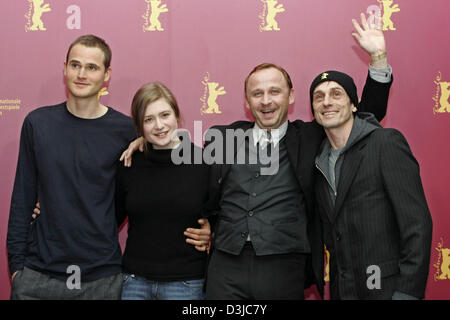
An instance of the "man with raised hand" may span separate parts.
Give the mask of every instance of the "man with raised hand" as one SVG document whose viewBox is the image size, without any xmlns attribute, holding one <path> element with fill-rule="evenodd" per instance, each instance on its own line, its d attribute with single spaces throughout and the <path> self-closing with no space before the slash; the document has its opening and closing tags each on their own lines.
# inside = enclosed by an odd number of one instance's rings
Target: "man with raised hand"
<svg viewBox="0 0 450 320">
<path fill-rule="evenodd" d="M 318 209 L 314 231 L 317 243 L 312 254 L 317 275 L 323 274 L 323 243 L 330 253 L 330 299 L 423 299 L 428 275 L 432 235 L 432 223 L 420 177 L 419 166 L 402 134 L 394 129 L 383 129 L 372 114 L 363 112 L 358 106 L 357 90 L 352 78 L 344 73 L 332 70 L 321 73 L 312 82 L 310 90 L 311 103 L 315 119 L 324 128 L 326 135 L 315 161 L 316 171 L 315 196 Z"/>
</svg>

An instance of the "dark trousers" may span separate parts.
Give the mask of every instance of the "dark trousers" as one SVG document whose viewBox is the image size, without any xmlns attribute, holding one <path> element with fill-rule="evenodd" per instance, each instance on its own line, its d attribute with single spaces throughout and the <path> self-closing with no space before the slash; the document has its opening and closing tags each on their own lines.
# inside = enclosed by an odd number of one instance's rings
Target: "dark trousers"
<svg viewBox="0 0 450 320">
<path fill-rule="evenodd" d="M 79 289 L 69 289 L 65 281 L 51 277 L 48 275 L 25 267 L 25 268 L 17 273 L 12 283 L 11 294 L 11 300 L 120 300 L 122 289 L 123 277 L 121 273 L 89 282 L 82 282 Z"/>
<path fill-rule="evenodd" d="M 261 256 L 256 256 L 253 248 L 249 242 L 244 247 L 240 255 L 234 255 L 223 252 L 217 249 L 213 251 L 208 267 L 206 290 L 206 299 L 215 300 L 233 300 L 237 299 L 250 300 L 300 300 L 304 299 L 305 265 L 307 257 L 306 255 L 296 253 Z"/>
</svg>

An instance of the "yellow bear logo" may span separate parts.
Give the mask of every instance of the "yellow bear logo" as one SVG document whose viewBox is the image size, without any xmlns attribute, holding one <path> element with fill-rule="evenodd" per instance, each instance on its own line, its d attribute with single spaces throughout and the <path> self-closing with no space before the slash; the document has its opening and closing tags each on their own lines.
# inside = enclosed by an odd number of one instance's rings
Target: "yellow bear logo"
<svg viewBox="0 0 450 320">
<path fill-rule="evenodd" d="M 324 249 L 325 255 L 325 271 L 324 280 L 325 282 L 329 282 L 330 280 L 330 254 L 325 245 Z"/>
<path fill-rule="evenodd" d="M 441 107 L 435 112 L 440 113 L 449 112 L 450 114 L 450 105 L 449 101 L 450 95 L 450 82 L 441 82 L 439 83 L 441 91 L 441 96 L 439 101 Z"/>
<path fill-rule="evenodd" d="M 438 278 L 439 279 L 443 280 L 444 279 L 450 279 L 450 249 L 446 248 L 442 248 L 444 249 L 441 249 L 442 257 L 442 262 L 440 270 L 441 270 L 441 273 Z"/>
<path fill-rule="evenodd" d="M 98 93 L 98 96 L 97 96 L 99 100 L 102 96 L 110 95 L 109 94 L 108 90 L 107 92 L 107 87 L 103 87 Z"/>
<path fill-rule="evenodd" d="M 164 31 L 164 28 L 163 28 L 159 19 L 160 14 L 169 11 L 166 4 L 161 5 L 161 0 L 144 0 L 147 4 L 147 14 L 142 17 L 147 20 L 145 25 L 144 26 L 144 31 Z M 149 11 L 151 11 L 150 17 L 149 15 Z"/>
<path fill-rule="evenodd" d="M 434 276 L 435 281 L 439 280 L 443 280 L 450 279 L 450 249 L 448 248 L 444 248 L 443 245 L 443 240 L 441 237 L 441 240 L 438 244 L 438 248 L 434 248 L 438 251 L 438 258 L 437 263 L 433 265 L 436 269 L 437 270 Z"/>
<path fill-rule="evenodd" d="M 450 82 L 442 81 L 440 81 L 442 78 L 440 71 L 439 74 L 434 82 L 437 86 L 436 93 L 435 97 L 433 99 L 435 102 L 435 106 L 433 110 L 434 113 L 446 113 L 446 112 L 450 113 L 450 104 L 449 100 L 450 96 Z"/>
<path fill-rule="evenodd" d="M 262 30 L 267 31 L 276 30 L 274 31 L 279 31 L 278 23 L 275 19 L 275 18 L 277 14 L 285 11 L 283 4 L 278 4 L 278 0 L 261 0 L 264 4 L 265 12 L 263 13 L 266 13 L 265 18 L 265 26 L 262 27 Z"/>
<path fill-rule="evenodd" d="M 223 86 L 218 88 L 219 84 L 218 82 L 209 82 L 209 72 L 201 83 L 205 86 L 204 96 L 200 100 L 204 103 L 201 109 L 201 113 L 211 114 L 215 113 L 220 114 L 223 112 L 218 108 L 220 108 L 217 102 L 218 96 L 227 94 Z"/>
<path fill-rule="evenodd" d="M 400 11 L 400 9 L 397 4 L 396 4 L 392 6 L 393 2 L 393 0 L 378 0 L 379 3 L 382 3 L 383 7 L 383 14 L 382 18 L 383 26 L 383 31 L 392 30 L 396 30 L 396 29 L 392 20 L 391 19 L 392 14 Z"/>
<path fill-rule="evenodd" d="M 31 19 L 33 24 L 27 29 L 34 31 L 40 30 L 43 31 L 47 30 L 44 26 L 43 22 L 41 18 L 43 14 L 43 13 L 51 11 L 49 4 L 43 4 L 44 0 L 28 0 L 28 2 L 32 3 L 34 11 L 33 12 L 32 17 Z"/>
<path fill-rule="evenodd" d="M 210 114 L 213 113 L 219 114 L 223 113 L 219 110 L 219 106 L 216 101 L 219 95 L 223 95 L 227 93 L 226 92 L 223 87 L 217 88 L 219 84 L 220 83 L 214 82 L 208 82 L 208 86 L 209 96 L 207 102 L 209 108 L 202 112 Z"/>
</svg>

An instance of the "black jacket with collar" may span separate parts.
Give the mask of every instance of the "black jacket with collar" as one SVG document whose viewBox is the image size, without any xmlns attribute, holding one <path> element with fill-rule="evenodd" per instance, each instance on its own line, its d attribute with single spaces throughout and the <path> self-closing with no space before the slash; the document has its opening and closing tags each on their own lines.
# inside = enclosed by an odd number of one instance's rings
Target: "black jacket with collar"
<svg viewBox="0 0 450 320">
<path fill-rule="evenodd" d="M 419 166 L 402 134 L 394 129 L 375 128 L 349 146 L 344 152 L 335 205 L 331 201 L 325 176 L 317 169 L 315 190 L 317 211 L 314 235 L 316 241 L 313 247 L 313 263 L 317 274 L 323 274 L 323 247 L 324 241 L 330 252 L 330 285 L 332 298 L 349 299 L 395 299 L 394 292 L 397 296 L 423 298 L 428 274 L 432 235 L 432 223 L 420 177 Z M 379 289 L 367 286 L 368 278 L 374 271 L 378 267 L 380 272 Z M 320 237 L 322 230 L 327 233 Z M 320 288 L 325 284 L 322 279 Z"/>
<path fill-rule="evenodd" d="M 320 240 L 315 238 L 321 234 L 316 234 L 311 225 L 315 220 L 314 205 L 314 175 L 315 157 L 319 149 L 321 143 L 326 136 L 322 127 L 315 121 L 305 122 L 301 120 L 289 121 L 286 136 L 286 145 L 289 159 L 301 189 L 304 194 L 305 198 L 308 221 L 308 236 L 310 241 L 317 240 L 315 243 L 324 243 Z M 373 113 L 378 120 L 382 119 L 386 113 L 389 92 L 392 81 L 388 83 L 381 83 L 374 80 L 368 74 L 358 110 L 365 111 Z M 230 170 L 232 164 L 212 164 L 210 168 L 210 193 L 209 200 L 204 209 L 204 216 L 208 217 L 212 220 L 220 219 L 220 202 L 223 183 Z M 254 127 L 254 122 L 244 121 L 238 121 L 229 125 L 223 126 L 215 126 L 211 128 L 221 131 L 225 139 L 225 129 L 241 129 L 246 131 Z M 316 272 L 314 278 L 309 274 L 308 282 L 309 286 L 313 282 L 321 284 L 322 277 Z M 205 141 L 205 150 L 208 145 L 213 141 Z M 235 154 L 237 151 L 237 147 L 235 143 Z M 227 143 L 223 143 L 224 148 Z M 308 267 L 312 267 L 309 263 Z"/>
</svg>

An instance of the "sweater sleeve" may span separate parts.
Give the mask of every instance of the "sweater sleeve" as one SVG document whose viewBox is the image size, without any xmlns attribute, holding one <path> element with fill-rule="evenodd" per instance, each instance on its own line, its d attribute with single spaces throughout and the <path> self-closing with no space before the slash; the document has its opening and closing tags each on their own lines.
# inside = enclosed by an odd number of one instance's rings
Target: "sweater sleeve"
<svg viewBox="0 0 450 320">
<path fill-rule="evenodd" d="M 369 73 L 366 79 L 366 82 L 362 94 L 360 104 L 359 102 L 358 110 L 364 112 L 369 112 L 375 115 L 376 119 L 380 122 L 386 114 L 387 108 L 390 89 L 393 80 L 393 76 L 391 76 L 391 81 L 384 83 L 379 82 L 371 78 L 370 73 Z"/>
<path fill-rule="evenodd" d="M 125 178 L 125 168 L 120 160 L 117 165 L 117 172 L 115 182 L 115 211 L 117 224 L 119 228 L 123 223 L 126 219 L 127 215 L 125 204 L 126 197 Z"/>
<path fill-rule="evenodd" d="M 380 152 L 381 162 L 381 173 L 386 191 L 393 208 L 400 232 L 401 249 L 400 254 L 400 276 L 397 282 L 396 291 L 421 299 L 423 299 L 427 280 L 431 250 L 432 234 L 432 221 L 421 181 L 419 165 L 412 153 L 406 140 L 400 132 L 394 129 L 386 129 L 382 145 L 383 151 Z"/>
<path fill-rule="evenodd" d="M 7 238 L 7 244 L 9 267 L 11 275 L 16 271 L 23 269 L 27 247 L 27 243 L 28 235 L 30 231 L 33 209 L 37 200 L 37 170 L 34 149 L 33 127 L 29 115 L 24 120 L 21 133 L 19 154 L 14 185 L 11 201 Z"/>
</svg>

